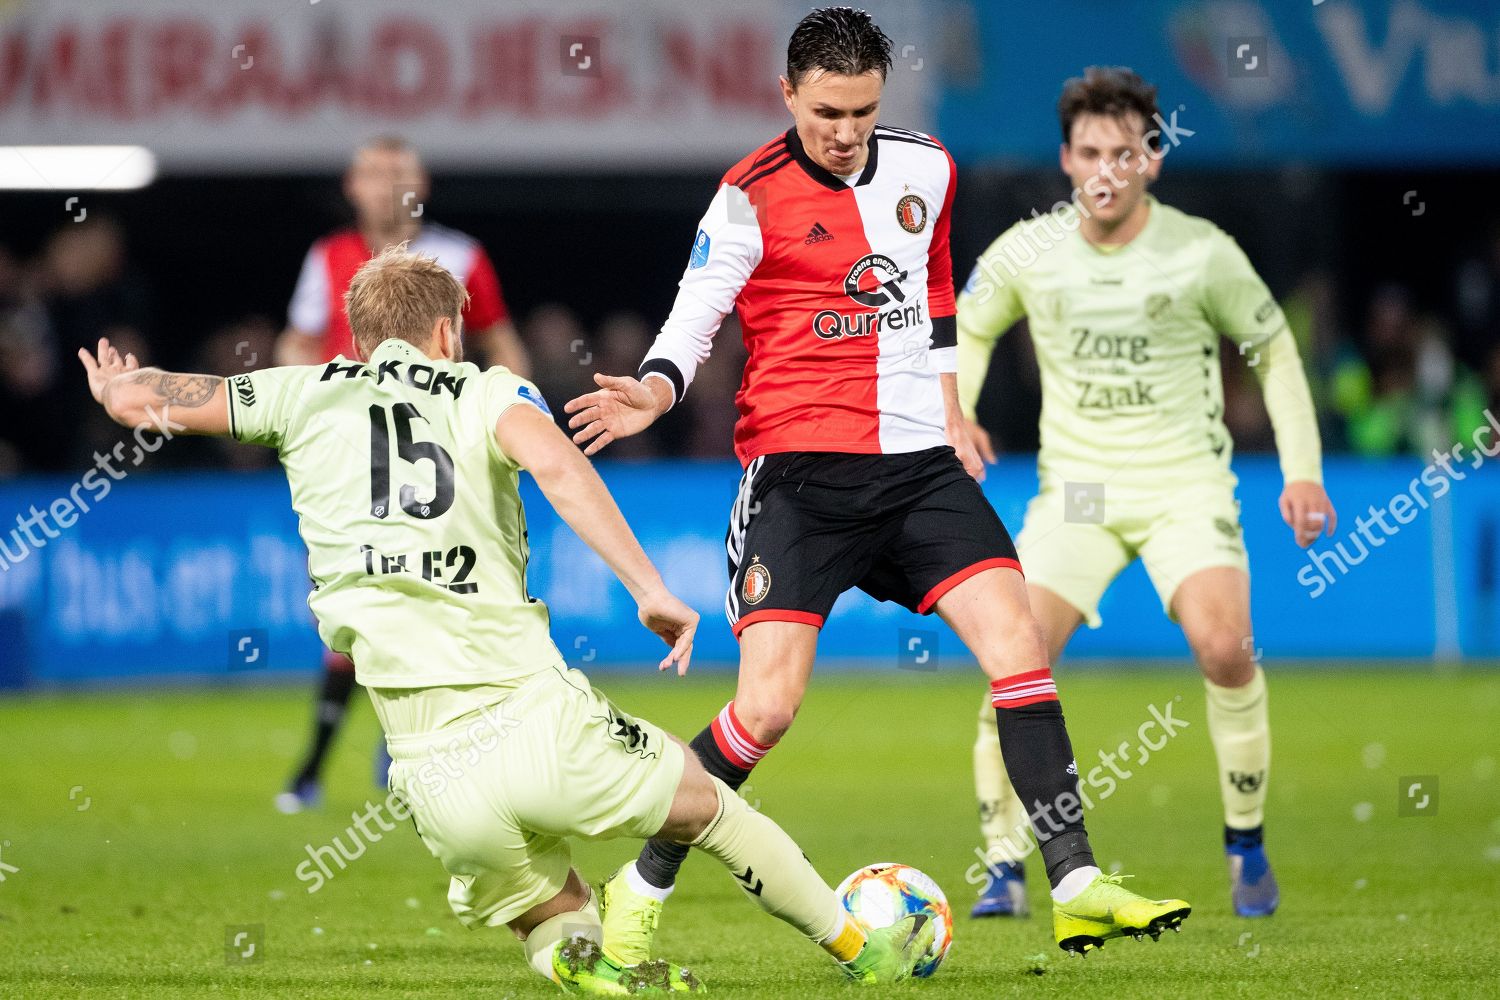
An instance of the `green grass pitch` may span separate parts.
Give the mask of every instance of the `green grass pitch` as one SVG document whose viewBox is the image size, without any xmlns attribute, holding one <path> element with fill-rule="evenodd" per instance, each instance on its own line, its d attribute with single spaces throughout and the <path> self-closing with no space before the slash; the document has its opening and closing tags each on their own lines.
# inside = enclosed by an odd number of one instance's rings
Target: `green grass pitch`
<svg viewBox="0 0 1500 1000">
<path fill-rule="evenodd" d="M 1190 725 L 1088 815 L 1101 864 L 1121 863 L 1146 893 L 1183 895 L 1196 906 L 1182 933 L 1154 942 L 1117 941 L 1084 960 L 1056 950 L 1039 865 L 1032 868 L 1033 919 L 969 921 L 974 889 L 965 880 L 977 841 L 969 757 L 981 683 L 977 672 L 831 674 L 817 678 L 793 732 L 756 772 L 745 795 L 795 836 L 831 884 L 865 862 L 894 859 L 924 868 L 945 887 L 956 911 L 955 946 L 935 978 L 891 988 L 909 997 L 1500 997 L 1493 936 L 1500 909 L 1500 672 L 1272 668 L 1273 762 L 1267 842 L 1283 886 L 1283 910 L 1270 920 L 1238 920 L 1229 913 L 1217 792 L 1196 672 L 1181 665 L 1148 670 L 1064 669 L 1063 694 L 1079 760 L 1086 768 L 1171 701 Z M 404 824 L 312 895 L 294 873 L 308 846 L 328 843 L 377 792 L 370 779 L 375 720 L 362 695 L 334 756 L 320 812 L 280 816 L 270 806 L 299 751 L 310 711 L 309 689 L 274 688 L 96 694 L 0 700 L 0 876 L 0 997 L 524 998 L 556 994 L 524 967 L 520 947 L 505 931 L 465 931 L 447 911 L 444 874 Z M 804 999 L 853 995 L 821 952 L 747 902 L 721 869 L 702 855 L 692 858 L 661 923 L 659 950 L 703 975 L 714 996 Z M 730 674 L 704 672 L 681 679 L 643 675 L 599 680 L 621 706 L 690 737 L 733 693 Z M 597 880 L 636 852 L 633 841 L 579 846 L 575 855 L 586 877 Z M 1398 780 L 1415 775 L 1439 777 L 1435 813 L 1399 816 Z M 225 927 L 261 924 L 264 935 L 254 962 L 228 963 Z"/>
</svg>

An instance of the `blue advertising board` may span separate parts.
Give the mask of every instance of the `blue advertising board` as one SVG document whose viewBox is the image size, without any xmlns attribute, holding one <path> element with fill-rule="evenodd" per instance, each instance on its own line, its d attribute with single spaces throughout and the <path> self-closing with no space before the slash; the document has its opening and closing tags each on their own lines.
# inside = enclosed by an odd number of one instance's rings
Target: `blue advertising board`
<svg viewBox="0 0 1500 1000">
<path fill-rule="evenodd" d="M 0 509 L 5 515 L 0 575 L 0 684 L 64 684 L 120 678 L 245 675 L 317 668 L 320 648 L 308 612 L 305 556 L 280 473 L 132 476 L 61 528 L 10 533 L 11 524 L 69 494 L 70 482 L 39 477 L 0 483 Z M 1500 655 L 1500 474 L 1486 467 L 1448 484 L 1442 495 L 1417 483 L 1423 467 L 1414 460 L 1329 459 L 1325 475 L 1342 517 L 1336 536 L 1306 552 L 1294 546 L 1276 508 L 1281 478 L 1273 460 L 1253 455 L 1237 461 L 1245 533 L 1252 560 L 1256 641 L 1266 657 L 1362 658 Z M 599 466 L 624 511 L 671 587 L 704 615 L 696 659 L 702 667 L 733 661 L 737 649 L 722 612 L 726 573 L 723 531 L 740 472 L 731 462 L 617 463 Z M 660 641 L 639 626 L 627 592 L 549 507 L 527 479 L 525 486 L 532 552 L 529 586 L 551 607 L 554 638 L 569 660 L 586 668 L 637 666 L 661 655 Z M 920 660 L 920 649 L 958 654 L 958 640 L 938 622 L 852 592 L 839 601 L 821 637 L 820 654 L 832 664 L 879 667 Z M 1100 630 L 1081 630 L 1067 651 L 1071 658 L 1185 657 L 1187 650 L 1138 565 L 1132 566 L 1104 597 Z M 1015 529 L 1036 483 L 1033 461 L 1013 456 L 992 469 L 985 490 L 1006 522 Z M 1369 508 L 1391 509 L 1394 496 L 1417 492 L 1427 501 L 1389 531 L 1374 528 Z"/>
<path fill-rule="evenodd" d="M 1006 162 L 1045 166 L 1055 164 L 1060 137 L 1055 109 L 1063 81 L 1093 64 L 1130 66 L 1159 88 L 1163 117 L 1176 125 L 1167 135 L 1168 163 L 1238 167 L 1301 162 L 1350 165 L 1479 164 L 1500 161 L 1500 8 L 1491 0 L 1199 0 L 1144 0 L 1126 5 L 1072 0 L 1058 4 L 961 2 L 947 8 L 954 23 L 938 116 L 939 134 L 961 162 Z"/>
</svg>

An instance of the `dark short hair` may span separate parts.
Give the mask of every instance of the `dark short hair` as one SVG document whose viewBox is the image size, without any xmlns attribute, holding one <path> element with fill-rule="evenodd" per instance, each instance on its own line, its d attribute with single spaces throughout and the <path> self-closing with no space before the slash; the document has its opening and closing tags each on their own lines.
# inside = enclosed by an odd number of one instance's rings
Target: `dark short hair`
<svg viewBox="0 0 1500 1000">
<path fill-rule="evenodd" d="M 797 24 L 789 41 L 787 55 L 787 80 L 795 87 L 806 74 L 819 70 L 840 75 L 857 76 L 877 69 L 884 79 L 892 65 L 892 41 L 864 10 L 843 6 L 815 9 Z"/>
<path fill-rule="evenodd" d="M 1057 106 L 1064 144 L 1071 143 L 1071 128 L 1079 115 L 1092 114 L 1122 119 L 1132 112 L 1139 113 L 1148 128 L 1158 115 L 1157 88 L 1145 81 L 1131 69 L 1124 67 L 1089 66 L 1082 77 L 1069 79 L 1065 84 Z M 1153 149 L 1159 148 L 1160 135 L 1151 135 L 1149 142 Z"/>
</svg>

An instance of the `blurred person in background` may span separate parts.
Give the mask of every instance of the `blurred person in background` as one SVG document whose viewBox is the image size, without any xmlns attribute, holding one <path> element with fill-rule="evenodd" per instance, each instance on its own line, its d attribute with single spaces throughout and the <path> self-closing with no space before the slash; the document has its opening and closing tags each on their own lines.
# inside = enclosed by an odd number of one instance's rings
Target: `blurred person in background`
<svg viewBox="0 0 1500 1000">
<path fill-rule="evenodd" d="M 1224 423 L 1239 453 L 1275 451 L 1274 432 L 1256 380 L 1238 356 L 1237 349 L 1232 348 L 1220 356 L 1220 372 L 1223 389 Z"/>
<path fill-rule="evenodd" d="M 632 370 L 651 347 L 656 333 L 639 314 L 619 312 L 607 316 L 600 324 L 593 340 L 597 370 L 608 371 Z M 681 454 L 686 451 L 686 441 L 676 439 L 668 449 L 663 447 L 663 436 L 676 436 L 654 427 L 619 442 L 611 454 L 617 458 L 647 459 L 660 456 L 667 449 L 674 454 Z"/>
<path fill-rule="evenodd" d="M 0 476 L 14 475 L 29 468 L 42 466 L 59 433 L 69 422 L 59 422 L 46 406 L 59 403 L 56 397 L 48 395 L 57 375 L 55 351 L 47 314 L 16 257 L 0 246 L 0 427 L 5 427 L 5 437 L 0 442 Z"/>
<path fill-rule="evenodd" d="M 1319 266 L 1303 275 L 1282 303 L 1283 312 L 1304 359 L 1309 386 L 1319 419 L 1320 430 L 1327 452 L 1347 450 L 1347 434 L 1333 395 L 1333 376 L 1341 364 L 1358 354 L 1358 347 L 1347 334 L 1340 318 L 1338 286 L 1334 274 Z"/>
<path fill-rule="evenodd" d="M 1483 374 L 1484 389 L 1487 406 L 1492 413 L 1500 414 L 1500 343 L 1491 348 L 1485 359 Z"/>
<path fill-rule="evenodd" d="M 1486 243 L 1482 249 L 1459 266 L 1456 296 L 1459 341 L 1457 347 L 1460 357 L 1467 362 L 1482 366 L 1495 348 L 1500 346 L 1500 217 L 1490 224 Z"/>
<path fill-rule="evenodd" d="M 268 317 L 250 316 L 217 329 L 199 347 L 193 358 L 193 370 L 229 377 L 245 372 L 262 370 L 273 364 L 278 328 Z M 230 440 L 213 437 L 194 437 L 186 440 L 183 445 L 200 448 L 206 464 L 238 471 L 248 471 L 278 467 L 275 454 L 264 449 L 250 449 L 238 447 Z"/>
<path fill-rule="evenodd" d="M 487 363 L 502 365 L 525 378 L 530 364 L 512 323 L 494 267 L 482 245 L 467 235 L 425 219 L 430 179 L 415 148 L 398 137 L 380 137 L 357 149 L 344 179 L 344 193 L 355 214 L 355 226 L 337 230 L 314 243 L 307 254 L 290 304 L 288 326 L 276 343 L 275 358 L 278 365 L 319 364 L 340 356 L 354 358 L 353 336 L 343 304 L 345 292 L 358 269 L 389 246 L 405 242 L 411 252 L 433 258 L 460 281 L 469 295 L 462 316 L 469 346 Z M 352 663 L 342 655 L 326 652 L 311 741 L 301 766 L 275 804 L 281 812 L 294 813 L 320 800 L 320 775 L 327 752 L 345 714 L 355 683 Z M 389 762 L 383 742 L 377 749 L 376 780 L 383 785 Z"/>
<path fill-rule="evenodd" d="M 569 307 L 555 303 L 547 303 L 533 309 L 522 323 L 532 365 L 532 378 L 542 391 L 545 399 L 569 399 L 592 388 L 589 365 L 593 363 L 594 348 L 576 314 Z"/>
<path fill-rule="evenodd" d="M 144 358 L 152 355 L 145 336 L 149 328 L 150 300 L 145 285 L 127 264 L 124 235 L 113 219 L 97 214 L 83 221 L 65 223 L 47 239 L 32 275 L 25 274 L 11 259 L 0 264 L 0 348 L 9 363 L 4 378 L 8 407 L 16 407 L 21 418 L 8 434 L 24 468 L 43 471 L 65 471 L 90 462 L 94 450 L 108 452 L 120 438 L 119 429 L 91 414 L 79 417 L 75 398 L 61 375 L 78 349 L 106 336 Z"/>
<path fill-rule="evenodd" d="M 1319 420 L 1320 433 L 1326 450 L 1337 450 L 1346 437 L 1331 396 L 1331 376 L 1339 364 L 1357 354 L 1357 349 L 1342 334 L 1338 317 L 1336 287 L 1332 275 L 1320 267 L 1304 274 L 1282 302 L 1282 311 L 1304 361 L 1308 385 Z M 1231 342 L 1229 349 L 1220 353 L 1225 403 L 1224 419 L 1238 452 L 1275 451 L 1273 428 L 1251 369 L 1240 359 L 1238 347 Z"/>
<path fill-rule="evenodd" d="M 1475 428 L 1484 424 L 1484 387 L 1479 378 L 1455 357 L 1446 330 L 1433 318 L 1418 312 L 1407 289 L 1390 284 L 1379 290 L 1371 301 L 1364 338 L 1365 355 L 1346 358 L 1334 373 L 1334 403 L 1344 416 L 1351 448 L 1363 456 L 1428 455 L 1434 450 L 1447 451 L 1455 441 L 1468 440 Z"/>
<path fill-rule="evenodd" d="M 718 348 L 698 371 L 695 382 L 701 390 L 684 398 L 684 414 L 688 427 L 684 443 L 673 442 L 672 453 L 703 459 L 733 458 L 731 443 L 739 413 L 734 401 L 743 384 L 743 372 L 748 357 L 738 316 L 732 313 L 725 317 L 716 339 Z"/>
<path fill-rule="evenodd" d="M 314 364 L 353 354 L 352 334 L 343 307 L 343 296 L 357 268 L 388 247 L 406 241 L 411 252 L 433 257 L 462 282 L 470 297 L 463 313 L 467 346 L 489 365 L 499 364 L 525 377 L 531 366 L 510 317 L 493 264 L 483 246 L 473 237 L 425 219 L 431 180 L 416 150 L 401 138 L 381 136 L 358 149 L 344 178 L 344 194 L 355 214 L 355 225 L 335 231 L 314 243 L 305 258 L 289 310 L 288 326 L 277 344 L 277 364 Z"/>
</svg>

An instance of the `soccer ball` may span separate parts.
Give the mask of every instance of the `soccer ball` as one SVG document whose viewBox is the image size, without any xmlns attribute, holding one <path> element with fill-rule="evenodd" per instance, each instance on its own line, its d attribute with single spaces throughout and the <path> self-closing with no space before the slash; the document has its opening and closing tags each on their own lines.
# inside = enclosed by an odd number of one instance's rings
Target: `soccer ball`
<svg viewBox="0 0 1500 1000">
<path fill-rule="evenodd" d="M 847 912 L 861 925 L 872 928 L 887 927 L 912 914 L 926 912 L 935 923 L 935 935 L 933 945 L 918 961 L 913 971 L 913 976 L 928 977 L 935 972 L 943 960 L 951 944 L 953 923 L 951 909 L 943 892 L 929 876 L 916 868 L 894 863 L 876 863 L 857 870 L 846 878 L 837 888 L 837 896 Z"/>
</svg>

